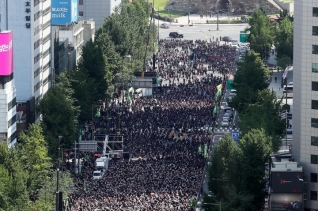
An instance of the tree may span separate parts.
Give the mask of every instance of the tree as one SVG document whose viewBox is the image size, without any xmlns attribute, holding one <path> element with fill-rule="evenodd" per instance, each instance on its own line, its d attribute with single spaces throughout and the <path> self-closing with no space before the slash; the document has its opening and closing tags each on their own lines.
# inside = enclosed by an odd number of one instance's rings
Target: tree
<svg viewBox="0 0 318 211">
<path fill-rule="evenodd" d="M 277 61 L 277 65 L 279 68 L 280 66 L 282 70 L 285 70 L 286 67 L 291 65 L 293 61 L 292 60 L 290 57 L 283 55 L 280 59 L 279 57 Z"/>
<path fill-rule="evenodd" d="M 241 195 L 249 196 L 246 201 L 242 201 L 240 206 L 241 210 L 249 211 L 262 210 L 264 205 L 264 201 L 266 194 L 264 190 L 265 181 L 265 177 L 264 164 L 268 162 L 271 151 L 271 137 L 267 136 L 264 130 L 257 130 L 253 129 L 243 136 L 240 140 L 239 147 L 242 151 L 240 163 L 242 164 L 240 174 L 242 179 L 241 188 L 240 186 Z"/>
<path fill-rule="evenodd" d="M 232 106 L 240 112 L 245 109 L 248 104 L 256 102 L 257 98 L 258 91 L 266 89 L 269 85 L 267 81 L 270 75 L 270 70 L 264 67 L 261 59 L 258 54 L 253 51 L 250 53 L 245 55 L 245 61 L 238 63 L 238 68 L 234 78 L 234 87 L 237 91 L 237 95 L 233 98 L 230 104 Z"/>
<path fill-rule="evenodd" d="M 277 59 L 288 58 L 292 61 L 293 59 L 293 27 L 294 29 L 293 22 L 287 17 L 285 17 L 280 23 L 278 28 L 276 30 L 275 37 L 274 42 L 275 40 L 276 53 Z M 290 65 L 293 62 L 289 62 Z"/>
<path fill-rule="evenodd" d="M 219 143 L 219 145 L 214 148 L 214 152 L 211 159 L 211 165 L 208 170 L 209 177 L 208 184 L 208 189 L 214 193 L 218 198 L 225 198 L 226 193 L 224 188 L 231 182 L 235 183 L 235 180 L 240 178 L 233 177 L 235 169 L 237 157 L 240 153 L 239 152 L 236 144 L 230 136 L 226 134 Z"/>
<path fill-rule="evenodd" d="M 273 43 L 274 36 L 273 29 L 272 25 L 269 19 L 263 10 L 259 9 L 254 11 L 251 18 L 250 17 L 249 23 L 250 27 L 245 30 L 250 33 L 247 39 L 247 40 L 250 44 L 250 48 L 254 50 L 255 52 L 260 53 L 262 59 L 266 59 L 268 56 L 268 52 L 270 52 L 271 47 Z"/>
<path fill-rule="evenodd" d="M 108 87 L 106 79 L 106 69 L 105 58 L 102 51 L 101 47 L 95 43 L 91 40 L 90 41 L 86 43 L 82 50 L 82 59 L 79 63 L 78 67 L 80 67 L 80 70 L 86 69 L 89 76 L 89 78 L 91 78 L 95 80 L 95 85 L 94 85 L 97 91 L 97 95 L 92 97 L 96 98 L 94 99 L 94 103 L 95 102 L 99 99 L 103 98 Z"/>
<path fill-rule="evenodd" d="M 267 135 L 272 137 L 272 142 L 270 146 L 272 147 L 272 151 L 275 152 L 279 149 L 281 142 L 281 135 L 285 127 L 285 124 L 280 115 L 281 113 L 281 100 L 278 100 L 276 96 L 273 92 L 268 89 L 266 89 L 258 92 L 257 102 L 254 104 L 249 104 L 246 110 L 240 113 L 240 117 L 242 121 L 240 124 L 240 127 L 242 134 L 246 134 L 253 129 L 263 129 L 266 134 Z"/>
<path fill-rule="evenodd" d="M 61 143 L 61 148 L 68 148 L 72 146 L 74 142 L 76 133 L 76 128 L 78 113 L 78 109 L 74 105 L 75 100 L 71 97 L 72 91 L 70 87 L 70 83 L 66 77 L 62 75 L 62 76 L 57 79 L 56 85 L 47 92 L 41 100 L 37 108 L 37 109 L 42 115 L 42 121 L 41 123 L 45 137 L 46 142 L 47 140 L 49 154 L 53 159 L 57 158 L 58 140 L 58 136 L 63 136 Z"/>
<path fill-rule="evenodd" d="M 98 94 L 97 89 L 95 86 L 95 79 L 90 77 L 88 71 L 88 70 L 83 67 L 77 67 L 77 70 L 72 72 L 69 78 L 70 83 L 74 91 L 72 95 L 73 98 L 77 100 L 73 104 L 78 107 L 80 111 L 79 116 L 79 122 L 84 122 L 91 118 L 91 111 L 92 105 L 98 98 Z"/>
<path fill-rule="evenodd" d="M 42 129 L 39 124 L 31 124 L 27 131 L 22 132 L 19 137 L 19 142 L 16 146 L 20 155 L 20 159 L 23 164 L 24 170 L 28 172 L 29 175 L 26 183 L 29 193 L 35 193 L 37 189 L 41 187 L 45 179 L 48 169 L 51 164 L 51 160 L 48 154 L 47 144 L 42 133 Z"/>
</svg>

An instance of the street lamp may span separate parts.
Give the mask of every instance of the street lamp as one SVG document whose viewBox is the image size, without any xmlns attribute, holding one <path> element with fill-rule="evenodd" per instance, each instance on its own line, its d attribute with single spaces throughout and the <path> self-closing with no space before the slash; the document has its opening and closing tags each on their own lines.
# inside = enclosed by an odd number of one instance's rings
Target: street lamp
<svg viewBox="0 0 318 211">
<path fill-rule="evenodd" d="M 217 12 L 216 10 L 217 13 L 217 30 L 219 30 L 219 12 L 218 8 L 219 0 L 217 0 L 216 5 L 217 3 L 216 8 Z"/>
<path fill-rule="evenodd" d="M 59 178 L 60 164 L 60 160 L 59 162 L 60 156 L 60 143 L 62 136 L 58 136 L 58 158 L 57 162 L 58 160 L 57 167 L 57 178 L 56 193 L 56 211 L 59 211 Z"/>
</svg>

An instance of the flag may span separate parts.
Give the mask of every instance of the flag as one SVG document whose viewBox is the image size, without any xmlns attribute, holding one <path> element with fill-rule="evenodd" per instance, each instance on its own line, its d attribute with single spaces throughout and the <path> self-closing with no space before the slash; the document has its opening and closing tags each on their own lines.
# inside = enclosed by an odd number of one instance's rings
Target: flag
<svg viewBox="0 0 318 211">
<path fill-rule="evenodd" d="M 213 114 L 217 113 L 217 106 L 216 104 L 213 110 Z"/>
<path fill-rule="evenodd" d="M 215 96 L 215 100 L 218 100 L 222 93 L 222 91 L 220 90 L 218 90 Z"/>
<path fill-rule="evenodd" d="M 83 188 L 86 193 L 87 186 L 86 188 L 86 181 L 84 179 Z"/>
<path fill-rule="evenodd" d="M 130 104 L 131 104 L 131 100 L 129 94 L 127 98 L 127 103 Z"/>
<path fill-rule="evenodd" d="M 204 146 L 204 157 L 207 158 L 208 158 L 208 148 L 206 143 Z"/>
<path fill-rule="evenodd" d="M 222 82 L 221 84 L 220 84 L 216 87 L 218 91 L 221 90 L 222 90 L 223 86 Z"/>
<path fill-rule="evenodd" d="M 96 110 L 95 117 L 100 117 L 100 108 L 97 108 Z"/>
<path fill-rule="evenodd" d="M 208 133 L 211 134 L 212 133 L 212 129 L 211 125 L 208 129 Z"/>
<path fill-rule="evenodd" d="M 134 88 L 132 87 L 130 87 L 128 91 L 130 93 L 134 93 Z"/>
<path fill-rule="evenodd" d="M 201 144 L 198 148 L 198 153 L 201 154 L 202 153 L 202 149 Z"/>
<path fill-rule="evenodd" d="M 282 78 L 285 79 L 287 76 L 287 66 L 283 74 Z"/>
</svg>

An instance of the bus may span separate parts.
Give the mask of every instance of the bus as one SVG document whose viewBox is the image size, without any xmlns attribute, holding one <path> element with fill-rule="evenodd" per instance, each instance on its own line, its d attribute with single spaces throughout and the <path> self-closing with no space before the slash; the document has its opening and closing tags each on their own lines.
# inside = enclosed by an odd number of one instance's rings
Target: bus
<svg viewBox="0 0 318 211">
<path fill-rule="evenodd" d="M 284 86 L 283 91 L 283 96 L 286 96 L 287 94 L 287 98 L 293 98 L 293 85 L 286 85 L 288 86 Z"/>
</svg>

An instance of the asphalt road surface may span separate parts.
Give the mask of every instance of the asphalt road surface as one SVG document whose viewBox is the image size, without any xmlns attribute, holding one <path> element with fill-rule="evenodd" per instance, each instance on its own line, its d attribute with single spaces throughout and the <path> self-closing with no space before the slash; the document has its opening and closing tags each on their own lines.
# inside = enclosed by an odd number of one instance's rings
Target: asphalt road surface
<svg viewBox="0 0 318 211">
<path fill-rule="evenodd" d="M 169 33 L 172 32 L 176 32 L 180 33 L 184 35 L 184 36 L 185 37 L 180 39 L 190 40 L 194 40 L 198 39 L 211 41 L 210 40 L 210 38 L 213 42 L 213 36 L 215 41 L 217 39 L 216 38 L 227 36 L 231 37 L 234 40 L 238 40 L 239 42 L 240 31 L 243 31 L 247 26 L 247 24 L 241 24 L 231 25 L 227 24 L 219 25 L 219 30 L 216 30 L 216 25 L 214 24 L 198 24 L 196 25 L 190 26 L 186 25 L 182 27 L 179 25 L 170 25 L 170 28 L 166 29 L 162 28 L 159 29 L 159 39 L 169 39 Z"/>
</svg>

